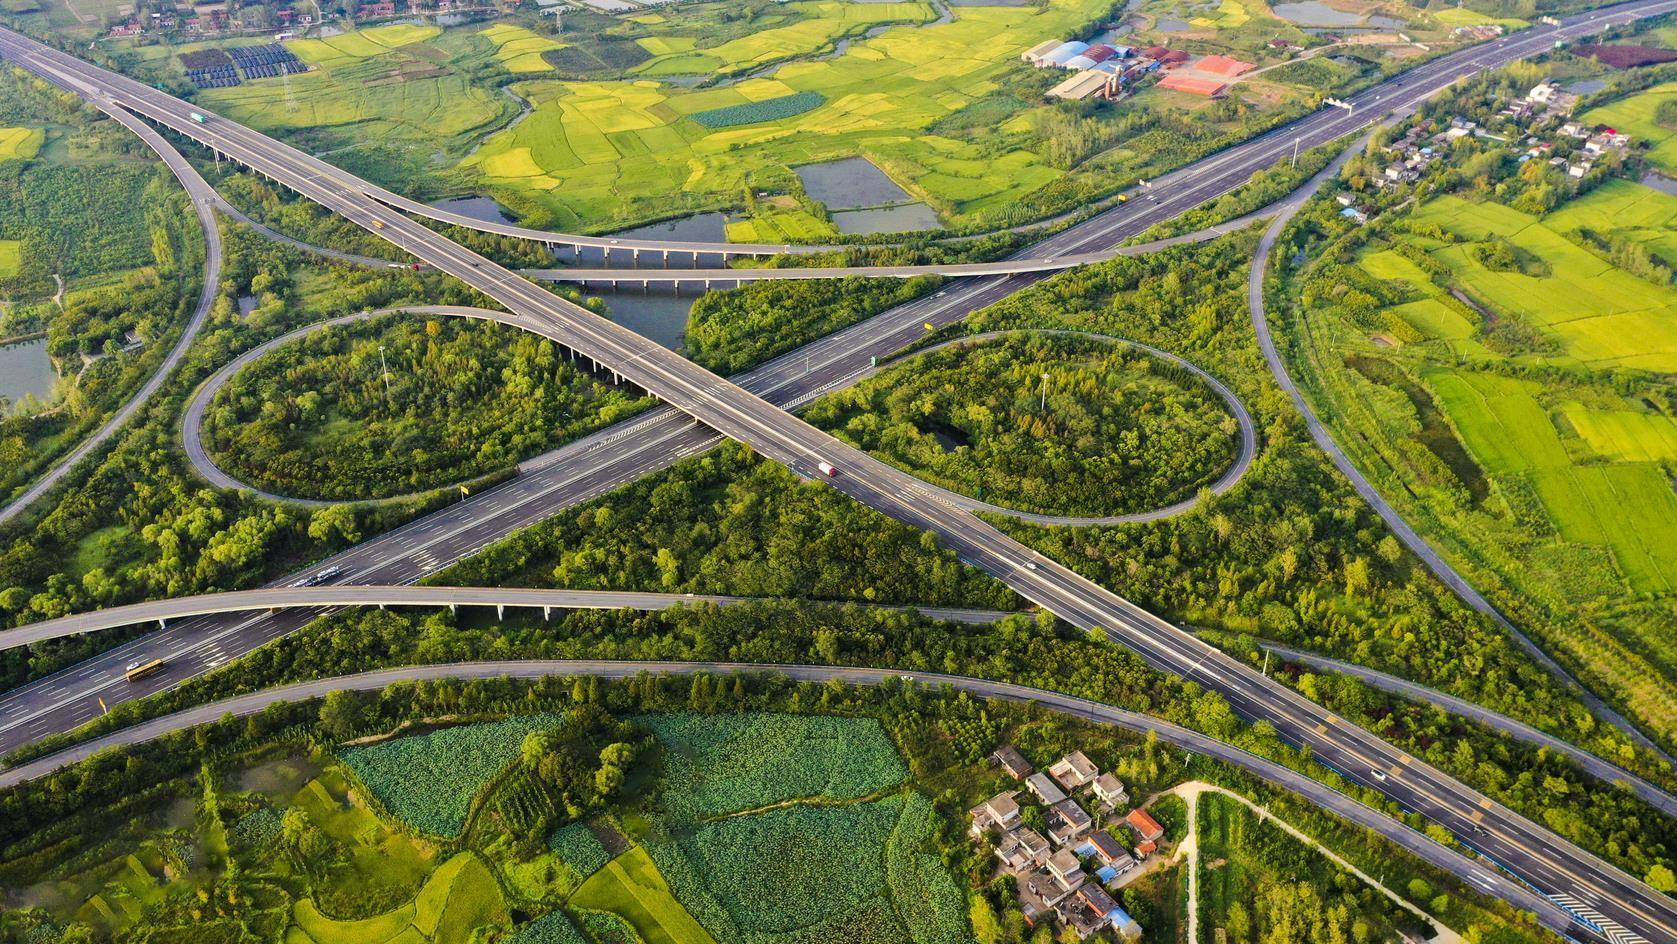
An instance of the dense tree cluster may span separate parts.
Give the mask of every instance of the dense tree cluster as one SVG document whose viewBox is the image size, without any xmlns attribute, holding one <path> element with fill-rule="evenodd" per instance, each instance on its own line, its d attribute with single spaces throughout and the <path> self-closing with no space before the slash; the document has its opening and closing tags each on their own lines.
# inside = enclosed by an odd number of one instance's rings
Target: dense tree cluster
<svg viewBox="0 0 1677 944">
<path fill-rule="evenodd" d="M 686 353 L 694 361 L 722 375 L 733 374 L 810 341 L 929 292 L 941 282 L 936 277 L 872 280 L 855 277 L 831 280 L 768 280 L 730 291 L 708 293 L 696 301 L 689 316 L 686 335 Z"/>
<path fill-rule="evenodd" d="M 206 441 L 218 464 L 238 478 L 271 491 L 304 497 L 359 500 L 417 491 L 489 473 L 625 417 L 649 402 L 594 378 L 552 342 L 511 326 L 457 319 L 424 320 L 396 314 L 387 319 L 326 329 L 274 350 L 242 370 L 217 395 L 206 415 Z"/>
<path fill-rule="evenodd" d="M 1004 506 L 1048 513 L 1102 515 L 1160 508 L 1190 496 L 1228 466 L 1235 453 L 1238 424 L 1203 381 L 1178 366 L 1138 350 L 1096 339 L 1046 335 L 1013 337 L 947 348 L 915 357 L 863 383 L 818 401 L 806 414 L 812 423 L 932 482 Z"/>
</svg>

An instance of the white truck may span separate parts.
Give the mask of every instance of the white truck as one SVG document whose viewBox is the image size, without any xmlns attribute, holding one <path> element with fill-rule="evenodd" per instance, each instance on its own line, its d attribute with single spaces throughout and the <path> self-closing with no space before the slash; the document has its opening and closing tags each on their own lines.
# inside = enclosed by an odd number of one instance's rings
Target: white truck
<svg viewBox="0 0 1677 944">
<path fill-rule="evenodd" d="M 817 465 L 820 472 L 825 476 L 832 477 L 838 475 L 838 470 L 832 465 L 825 461 L 820 461 Z"/>
</svg>

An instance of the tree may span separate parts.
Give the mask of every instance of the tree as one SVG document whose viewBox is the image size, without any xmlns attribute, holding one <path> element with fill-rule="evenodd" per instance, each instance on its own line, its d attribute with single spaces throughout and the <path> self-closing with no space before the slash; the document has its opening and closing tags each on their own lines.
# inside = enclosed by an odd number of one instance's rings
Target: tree
<svg viewBox="0 0 1677 944">
<path fill-rule="evenodd" d="M 1662 863 L 1657 863 L 1649 869 L 1644 880 L 1654 889 L 1663 893 L 1677 892 L 1677 876 L 1672 869 Z"/>
<path fill-rule="evenodd" d="M 322 702 L 319 713 L 320 721 L 333 738 L 340 740 L 353 736 L 365 722 L 364 713 L 358 696 L 354 692 L 338 690 L 327 693 Z"/>
<path fill-rule="evenodd" d="M 361 533 L 359 529 L 355 512 L 352 506 L 339 504 L 317 509 L 311 516 L 307 533 L 313 539 L 327 544 L 335 539 L 345 544 L 352 544 L 361 540 Z"/>
<path fill-rule="evenodd" d="M 980 895 L 975 895 L 971 897 L 970 916 L 974 937 L 980 944 L 1000 944 L 1002 937 L 1002 929 L 995 911 L 986 898 Z"/>
</svg>

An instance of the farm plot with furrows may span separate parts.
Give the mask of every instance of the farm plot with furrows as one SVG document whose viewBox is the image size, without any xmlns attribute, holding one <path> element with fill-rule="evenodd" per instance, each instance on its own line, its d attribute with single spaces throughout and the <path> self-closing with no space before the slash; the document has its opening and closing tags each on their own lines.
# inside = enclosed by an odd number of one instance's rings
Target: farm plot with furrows
<svg viewBox="0 0 1677 944">
<path fill-rule="evenodd" d="M 673 821 L 687 822 L 746 811 L 800 798 L 854 799 L 897 786 L 906 779 L 907 769 L 881 726 L 874 719 L 764 714 L 720 715 L 656 715 L 637 719 L 653 731 L 665 749 L 665 778 L 661 796 L 665 815 Z"/>
<path fill-rule="evenodd" d="M 535 715 L 447 728 L 425 734 L 408 736 L 343 751 L 341 757 L 362 783 L 398 819 L 423 834 L 450 837 L 460 834 L 477 793 L 500 771 L 516 757 L 525 734 L 558 726 L 563 718 L 555 715 Z"/>
</svg>

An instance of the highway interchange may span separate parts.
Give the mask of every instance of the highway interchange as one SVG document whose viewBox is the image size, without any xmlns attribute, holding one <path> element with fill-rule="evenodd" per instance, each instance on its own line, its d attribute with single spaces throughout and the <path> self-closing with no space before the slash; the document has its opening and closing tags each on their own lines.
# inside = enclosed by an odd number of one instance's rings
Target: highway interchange
<svg viewBox="0 0 1677 944">
<path fill-rule="evenodd" d="M 1269 680 L 1005 536 L 970 514 L 936 500 L 913 478 L 833 440 L 748 391 L 537 287 L 369 198 L 363 184 L 320 162 L 213 116 L 205 126 L 192 121 L 184 103 L 11 34 L 0 34 L 6 58 L 92 98 L 107 98 L 204 143 L 372 230 L 440 270 L 463 280 L 531 322 L 530 328 L 593 358 L 705 424 L 808 476 L 822 460 L 842 470 L 831 484 L 881 512 L 938 534 L 945 545 L 1076 626 L 1101 628 L 1160 668 L 1221 692 L 1241 715 L 1270 721 L 1284 739 L 1309 746 L 1316 758 L 1455 832 L 1581 915 L 1606 915 L 1594 926 L 1545 911 L 1546 921 L 1568 923 L 1574 936 L 1609 937 L 1616 921 L 1647 940 L 1677 940 L 1677 917 L 1668 899 Z M 1615 8 L 1556 29 L 1538 29 L 1428 63 L 1405 76 L 1395 91 L 1388 83 L 1353 100 L 1351 110 L 1328 109 L 1155 182 L 1156 197 L 1089 220 L 1037 245 L 1044 258 L 1120 241 L 1150 224 L 1238 185 L 1254 168 L 1270 164 L 1298 140 L 1307 147 L 1350 133 L 1468 73 L 1546 48 L 1556 37 L 1578 35 L 1614 22 L 1671 10 L 1677 4 L 1667 0 Z M 945 324 L 1035 279 L 1029 274 L 962 283 L 928 301 L 928 319 L 941 314 Z M 14 710 L 33 711 L 13 696 L 6 701 L 9 729 L 61 728 L 72 715 L 59 704 L 14 726 Z M 557 489 L 610 486 L 598 477 L 614 465 L 615 455 L 598 464 L 559 462 L 572 475 Z M 409 580 L 425 571 L 424 557 L 372 555 L 367 565 L 412 569 Z M 1494 893 L 1518 900 L 1518 884 L 1492 872 L 1484 881 Z M 627 435 L 656 424 L 657 417 L 646 417 L 617 432 L 612 454 Z M 418 536 L 431 548 L 444 536 L 427 531 L 385 548 L 405 551 Z M 668 454 L 683 425 L 649 449 Z M 235 624 L 219 631 L 218 641 L 241 633 L 252 624 Z M 803 380 L 804 398 L 820 394 L 809 370 Z M 470 517 L 453 523 L 454 535 L 472 530 Z M 853 342 L 882 329 L 877 317 Z M 891 336 L 875 334 L 873 345 L 888 346 Z M 503 496 L 489 511 L 510 512 Z M 414 523 L 433 529 L 442 515 Z M 688 455 L 710 444 L 691 440 Z M 81 666 L 64 674 L 87 679 Z M 356 569 L 357 582 L 376 576 Z M 468 545 L 456 536 L 452 548 Z"/>
</svg>

